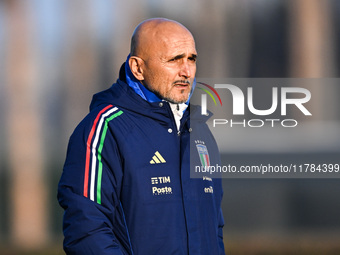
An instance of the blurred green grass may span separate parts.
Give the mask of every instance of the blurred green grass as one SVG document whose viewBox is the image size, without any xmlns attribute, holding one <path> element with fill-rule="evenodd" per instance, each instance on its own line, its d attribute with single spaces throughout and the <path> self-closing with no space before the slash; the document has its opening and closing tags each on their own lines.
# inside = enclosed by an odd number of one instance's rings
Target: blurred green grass
<svg viewBox="0 0 340 255">
<path fill-rule="evenodd" d="M 0 254 L 3 255 L 66 255 L 61 247 L 50 247 L 42 249 L 36 250 L 25 250 L 14 247 L 1 247 L 0 245 Z"/>
<path fill-rule="evenodd" d="M 291 238 L 283 240 L 263 239 L 263 237 L 259 238 L 249 238 L 233 240 L 226 240 L 225 245 L 227 255 L 340 255 L 340 242 L 336 239 L 340 239 L 335 235 L 331 238 L 315 238 L 299 239 Z M 37 250 L 25 250 L 12 246 L 0 245 L 0 254 L 3 255 L 65 255 L 60 242 L 57 245 L 55 244 L 48 247 Z"/>
<path fill-rule="evenodd" d="M 297 239 L 291 238 L 282 240 L 264 239 L 249 239 L 226 242 L 225 244 L 226 250 L 226 255 L 294 255 L 340 255 L 340 246 L 339 237 L 334 236 L 328 239 L 319 238 L 311 238 L 305 239 L 295 238 Z"/>
</svg>

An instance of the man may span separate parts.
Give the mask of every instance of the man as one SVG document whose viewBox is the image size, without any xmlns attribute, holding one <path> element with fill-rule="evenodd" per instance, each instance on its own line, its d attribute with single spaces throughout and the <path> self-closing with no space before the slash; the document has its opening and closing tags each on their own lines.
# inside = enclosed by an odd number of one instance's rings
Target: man
<svg viewBox="0 0 340 255">
<path fill-rule="evenodd" d="M 210 164 L 219 162 L 216 144 L 205 122 L 208 117 L 200 115 L 200 110 L 192 106 L 188 107 L 188 101 L 195 85 L 196 59 L 197 55 L 193 36 L 183 25 L 171 20 L 157 18 L 147 20 L 138 25 L 132 37 L 130 54 L 120 71 L 119 80 L 108 89 L 95 95 L 90 106 L 90 112 L 75 130 L 70 139 L 64 170 L 59 184 L 58 197 L 60 205 L 65 209 L 64 220 L 64 249 L 67 254 L 140 254 L 144 255 L 191 254 L 224 254 L 221 205 L 222 193 L 221 181 L 208 178 L 194 179 L 190 178 L 190 163 L 201 164 L 198 149 L 190 151 L 190 141 L 210 152 Z"/>
</svg>

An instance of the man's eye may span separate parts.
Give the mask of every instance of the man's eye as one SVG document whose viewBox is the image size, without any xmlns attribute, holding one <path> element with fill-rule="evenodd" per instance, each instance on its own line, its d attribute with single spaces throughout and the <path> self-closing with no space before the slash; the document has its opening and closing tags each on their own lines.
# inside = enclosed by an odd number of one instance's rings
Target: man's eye
<svg viewBox="0 0 340 255">
<path fill-rule="evenodd" d="M 175 62 L 181 59 L 176 57 L 171 59 L 170 58 L 169 62 Z"/>
</svg>

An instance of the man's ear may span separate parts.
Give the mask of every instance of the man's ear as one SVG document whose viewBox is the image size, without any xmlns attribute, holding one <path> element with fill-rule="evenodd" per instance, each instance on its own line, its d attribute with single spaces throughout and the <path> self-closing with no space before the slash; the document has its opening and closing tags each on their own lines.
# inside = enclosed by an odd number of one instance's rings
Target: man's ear
<svg viewBox="0 0 340 255">
<path fill-rule="evenodd" d="M 143 65 L 143 60 L 140 58 L 135 56 L 131 56 L 129 59 L 129 65 L 132 73 L 138 81 L 144 80 L 142 65 Z"/>
</svg>

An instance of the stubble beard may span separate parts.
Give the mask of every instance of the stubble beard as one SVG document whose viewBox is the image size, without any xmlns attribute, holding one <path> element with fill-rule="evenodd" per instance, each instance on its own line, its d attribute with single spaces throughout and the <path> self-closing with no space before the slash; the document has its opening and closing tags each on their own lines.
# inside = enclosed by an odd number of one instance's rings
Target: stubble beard
<svg viewBox="0 0 340 255">
<path fill-rule="evenodd" d="M 190 89 L 189 92 L 186 92 L 186 89 L 181 90 L 179 95 L 179 93 L 175 94 L 177 93 L 174 92 L 178 89 L 174 88 L 173 88 L 175 91 L 169 90 L 164 97 L 164 101 L 165 100 L 171 103 L 177 104 L 186 103 L 188 100 L 190 96 L 192 89 L 191 83 L 188 81 L 177 81 L 175 82 L 174 81 L 174 86 L 176 86 L 175 83 L 177 82 L 183 82 L 188 84 Z M 184 99 L 183 97 L 184 95 Z"/>
<path fill-rule="evenodd" d="M 168 93 L 167 94 L 163 99 L 171 103 L 176 104 L 186 103 L 188 100 L 190 95 L 190 91 L 189 93 L 187 92 L 182 91 L 184 92 L 182 92 L 180 98 L 181 96 L 181 99 L 177 99 L 176 95 L 172 95 L 171 91 Z M 187 93 L 187 94 L 188 95 L 183 98 L 182 97 L 183 93 L 184 94 Z"/>
</svg>

